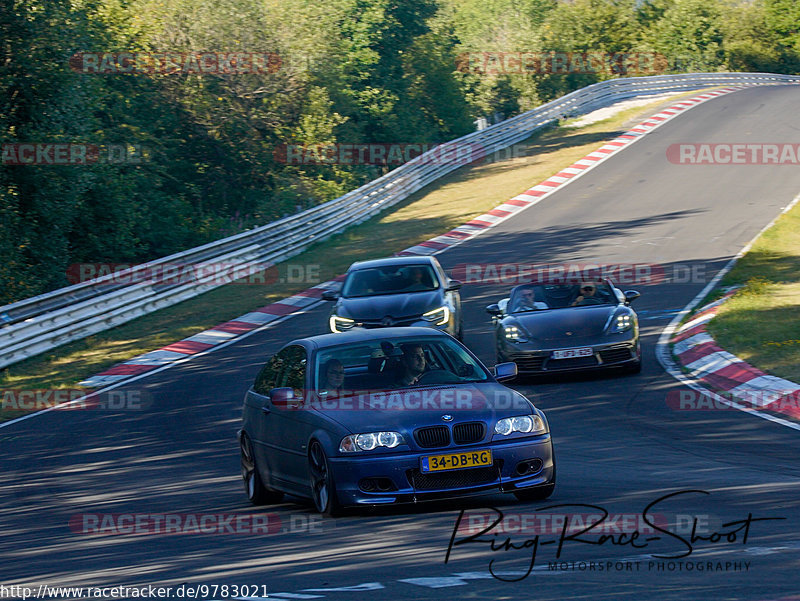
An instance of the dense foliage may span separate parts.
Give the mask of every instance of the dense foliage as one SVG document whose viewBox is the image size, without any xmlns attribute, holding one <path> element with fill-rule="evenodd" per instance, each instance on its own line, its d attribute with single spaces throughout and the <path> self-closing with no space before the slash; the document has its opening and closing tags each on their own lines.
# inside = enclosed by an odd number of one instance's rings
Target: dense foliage
<svg viewBox="0 0 800 601">
<path fill-rule="evenodd" d="M 81 262 L 129 262 L 147 260 L 228 235 L 336 197 L 380 174 L 385 165 L 286 165 L 281 158 L 281 145 L 311 146 L 338 143 L 436 143 L 473 131 L 476 117 L 506 117 L 618 72 L 551 73 L 544 69 L 527 73 L 464 67 L 464 57 L 498 53 L 659 53 L 667 61 L 660 68 L 671 72 L 736 70 L 796 73 L 800 72 L 800 8 L 792 0 L 328 0 L 71 0 L 0 0 L 0 144 L 83 144 L 130 149 L 139 160 L 97 162 L 87 165 L 11 165 L 7 159 L 0 168 L 0 304 L 66 285 L 68 265 Z M 69 61 L 76 53 L 165 52 L 215 52 L 272 53 L 280 58 L 279 68 L 246 73 L 82 73 Z"/>
</svg>

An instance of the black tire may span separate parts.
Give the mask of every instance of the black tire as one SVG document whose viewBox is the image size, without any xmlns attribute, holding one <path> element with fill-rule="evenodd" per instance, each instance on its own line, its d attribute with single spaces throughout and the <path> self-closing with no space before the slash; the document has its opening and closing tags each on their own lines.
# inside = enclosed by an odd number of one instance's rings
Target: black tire
<svg viewBox="0 0 800 601">
<path fill-rule="evenodd" d="M 311 444 L 309 450 L 309 471 L 311 482 L 312 499 L 318 512 L 327 516 L 334 517 L 341 514 L 341 508 L 327 457 L 321 443 L 315 440 Z"/>
<path fill-rule="evenodd" d="M 255 456 L 253 452 L 252 444 L 247 434 L 243 432 L 240 437 L 241 468 L 244 486 L 246 494 L 250 502 L 255 505 L 260 505 L 271 504 L 279 502 L 284 496 L 282 492 L 270 490 L 264 485 L 257 467 Z"/>
</svg>

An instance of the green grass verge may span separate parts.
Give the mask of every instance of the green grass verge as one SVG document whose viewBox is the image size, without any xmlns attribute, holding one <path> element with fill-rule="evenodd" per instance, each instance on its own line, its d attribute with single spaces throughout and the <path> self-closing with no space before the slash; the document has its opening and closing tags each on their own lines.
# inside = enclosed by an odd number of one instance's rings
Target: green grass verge
<svg viewBox="0 0 800 601">
<path fill-rule="evenodd" d="M 751 248 L 722 280 L 721 286 L 742 285 L 742 289 L 721 307 L 716 318 L 709 323 L 708 330 L 721 347 L 765 372 L 800 383 L 800 203 L 779 218 L 773 226 L 761 235 Z"/>
<path fill-rule="evenodd" d="M 367 222 L 314 246 L 285 263 L 300 266 L 318 266 L 320 282 L 344 272 L 353 261 L 386 256 L 457 227 L 525 190 L 593 151 L 604 142 L 622 133 L 634 122 L 666 102 L 660 100 L 642 107 L 631 108 L 603 121 L 579 128 L 569 128 L 569 123 L 538 132 L 519 145 L 526 149 L 518 157 L 463 167 Z M 267 285 L 227 285 L 192 299 L 6 368 L 0 372 L 0 387 L 7 389 L 46 389 L 75 387 L 78 382 L 115 364 L 182 339 L 310 287 L 310 283 L 275 283 Z M 0 420 L 18 416 L 19 412 L 8 413 L 0 409 Z M 701 92 L 694 91 L 671 98 L 669 102 Z"/>
</svg>

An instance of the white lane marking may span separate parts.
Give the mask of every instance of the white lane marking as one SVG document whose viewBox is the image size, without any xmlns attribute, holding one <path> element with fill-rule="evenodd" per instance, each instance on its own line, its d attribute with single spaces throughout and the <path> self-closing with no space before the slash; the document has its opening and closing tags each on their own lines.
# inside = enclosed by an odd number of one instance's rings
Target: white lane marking
<svg viewBox="0 0 800 601">
<path fill-rule="evenodd" d="M 666 372 L 684 385 L 710 397 L 717 402 L 725 404 L 750 414 L 783 426 L 800 431 L 800 425 L 772 415 L 743 406 L 736 402 L 714 393 L 693 378 L 689 378 L 681 372 L 670 354 L 669 341 L 679 325 L 682 319 L 710 293 L 743 255 L 748 252 L 757 239 L 775 223 L 779 217 L 795 206 L 800 200 L 799 193 L 780 213 L 754 236 L 715 276 L 675 317 L 662 332 L 656 347 L 656 357 Z"/>
</svg>

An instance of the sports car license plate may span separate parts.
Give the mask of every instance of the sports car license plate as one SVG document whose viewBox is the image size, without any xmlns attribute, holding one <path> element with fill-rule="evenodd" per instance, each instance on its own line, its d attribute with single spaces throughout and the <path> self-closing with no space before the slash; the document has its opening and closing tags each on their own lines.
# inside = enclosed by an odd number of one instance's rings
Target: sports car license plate
<svg viewBox="0 0 800 601">
<path fill-rule="evenodd" d="M 586 357 L 594 355 L 591 347 L 583 347 L 579 348 L 567 349 L 552 351 L 552 359 L 562 359 L 580 357 Z"/>
<path fill-rule="evenodd" d="M 436 471 L 440 471 L 493 465 L 491 450 L 479 450 L 469 452 L 421 457 L 420 461 L 421 465 L 421 472 L 426 473 Z"/>
</svg>

